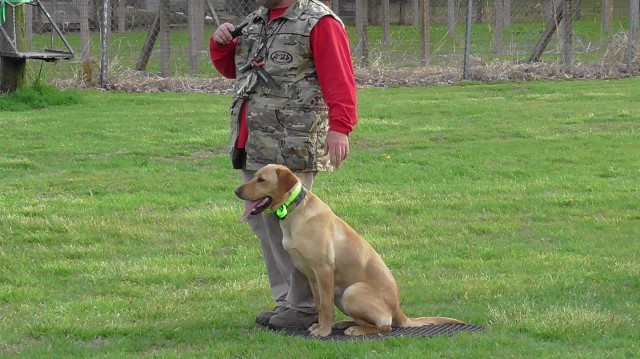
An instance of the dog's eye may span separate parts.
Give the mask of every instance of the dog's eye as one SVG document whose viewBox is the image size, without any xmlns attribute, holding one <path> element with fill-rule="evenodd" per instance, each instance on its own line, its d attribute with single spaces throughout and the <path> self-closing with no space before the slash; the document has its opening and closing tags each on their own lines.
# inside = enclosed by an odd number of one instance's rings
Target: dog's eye
<svg viewBox="0 0 640 359">
<path fill-rule="evenodd" d="M 265 181 L 262 177 L 258 177 L 257 182 L 258 183 L 264 182 Z"/>
</svg>

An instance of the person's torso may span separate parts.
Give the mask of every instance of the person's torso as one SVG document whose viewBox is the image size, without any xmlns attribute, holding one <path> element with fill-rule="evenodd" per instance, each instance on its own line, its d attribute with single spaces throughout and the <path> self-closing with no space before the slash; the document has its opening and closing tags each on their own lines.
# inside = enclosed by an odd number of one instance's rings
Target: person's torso
<svg viewBox="0 0 640 359">
<path fill-rule="evenodd" d="M 326 104 L 323 99 L 310 46 L 310 34 L 313 28 L 321 18 L 328 15 L 335 16 L 328 8 L 316 0 L 299 0 L 280 17 L 269 22 L 267 9 L 261 8 L 246 19 L 249 23 L 238 42 L 235 55 L 237 74 L 236 88 L 237 102 L 247 101 L 247 111 L 246 124 L 249 136 L 245 147 L 247 154 L 247 169 L 258 168 L 267 163 L 281 163 L 294 170 L 321 170 L 330 168 L 323 154 L 324 139 L 328 130 L 328 116 Z M 259 74 L 246 65 L 255 60 L 255 66 L 261 66 L 268 74 L 268 84 L 258 78 Z M 232 143 L 234 140 L 234 123 L 239 117 L 235 117 L 232 121 Z M 243 86 L 251 90 L 243 92 Z M 239 112 L 232 112 L 233 116 L 238 116 Z"/>
</svg>

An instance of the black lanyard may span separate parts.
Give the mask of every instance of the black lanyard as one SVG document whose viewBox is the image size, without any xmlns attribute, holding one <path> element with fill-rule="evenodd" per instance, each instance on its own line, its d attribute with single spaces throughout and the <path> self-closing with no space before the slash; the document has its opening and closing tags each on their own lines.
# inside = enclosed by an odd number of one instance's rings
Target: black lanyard
<svg viewBox="0 0 640 359">
<path fill-rule="evenodd" d="M 270 47 L 269 40 L 272 36 L 278 33 L 281 29 L 285 21 L 279 21 L 275 28 L 269 33 L 267 29 L 268 25 L 263 21 L 261 29 L 261 38 L 260 43 L 254 53 L 254 56 L 243 66 L 239 68 L 239 72 L 243 73 L 251 69 L 253 65 L 257 65 L 261 66 L 264 64 L 264 60 L 268 55 L 268 48 Z"/>
</svg>

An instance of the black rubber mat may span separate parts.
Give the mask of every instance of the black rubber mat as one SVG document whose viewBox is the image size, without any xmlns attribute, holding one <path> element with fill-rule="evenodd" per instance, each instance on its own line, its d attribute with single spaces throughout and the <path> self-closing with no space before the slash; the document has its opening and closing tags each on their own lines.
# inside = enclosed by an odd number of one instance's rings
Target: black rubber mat
<svg viewBox="0 0 640 359">
<path fill-rule="evenodd" d="M 333 330 L 329 336 L 321 338 L 311 337 L 308 331 L 285 331 L 286 335 L 297 336 L 324 341 L 348 341 L 377 340 L 392 337 L 403 337 L 407 336 L 420 337 L 432 337 L 445 335 L 450 336 L 463 332 L 483 332 L 487 329 L 481 326 L 469 325 L 470 324 L 462 325 L 447 324 L 445 325 L 430 325 L 414 328 L 395 328 L 389 333 L 364 336 L 346 336 L 342 330 Z"/>
</svg>

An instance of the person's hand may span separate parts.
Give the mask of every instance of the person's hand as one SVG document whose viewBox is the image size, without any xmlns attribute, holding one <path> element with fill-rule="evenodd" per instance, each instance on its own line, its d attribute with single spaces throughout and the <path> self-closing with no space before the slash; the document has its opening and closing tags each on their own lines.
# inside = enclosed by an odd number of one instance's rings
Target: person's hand
<svg viewBox="0 0 640 359">
<path fill-rule="evenodd" d="M 325 145 L 325 149 L 324 156 L 329 155 L 330 160 L 331 164 L 339 168 L 344 160 L 347 158 L 349 151 L 349 139 L 347 135 L 336 131 L 329 131 L 326 137 Z"/>
<path fill-rule="evenodd" d="M 235 30 L 234 24 L 229 23 L 222 23 L 213 34 L 213 39 L 217 44 L 222 45 L 226 45 L 230 43 L 233 39 L 231 32 Z"/>
</svg>

